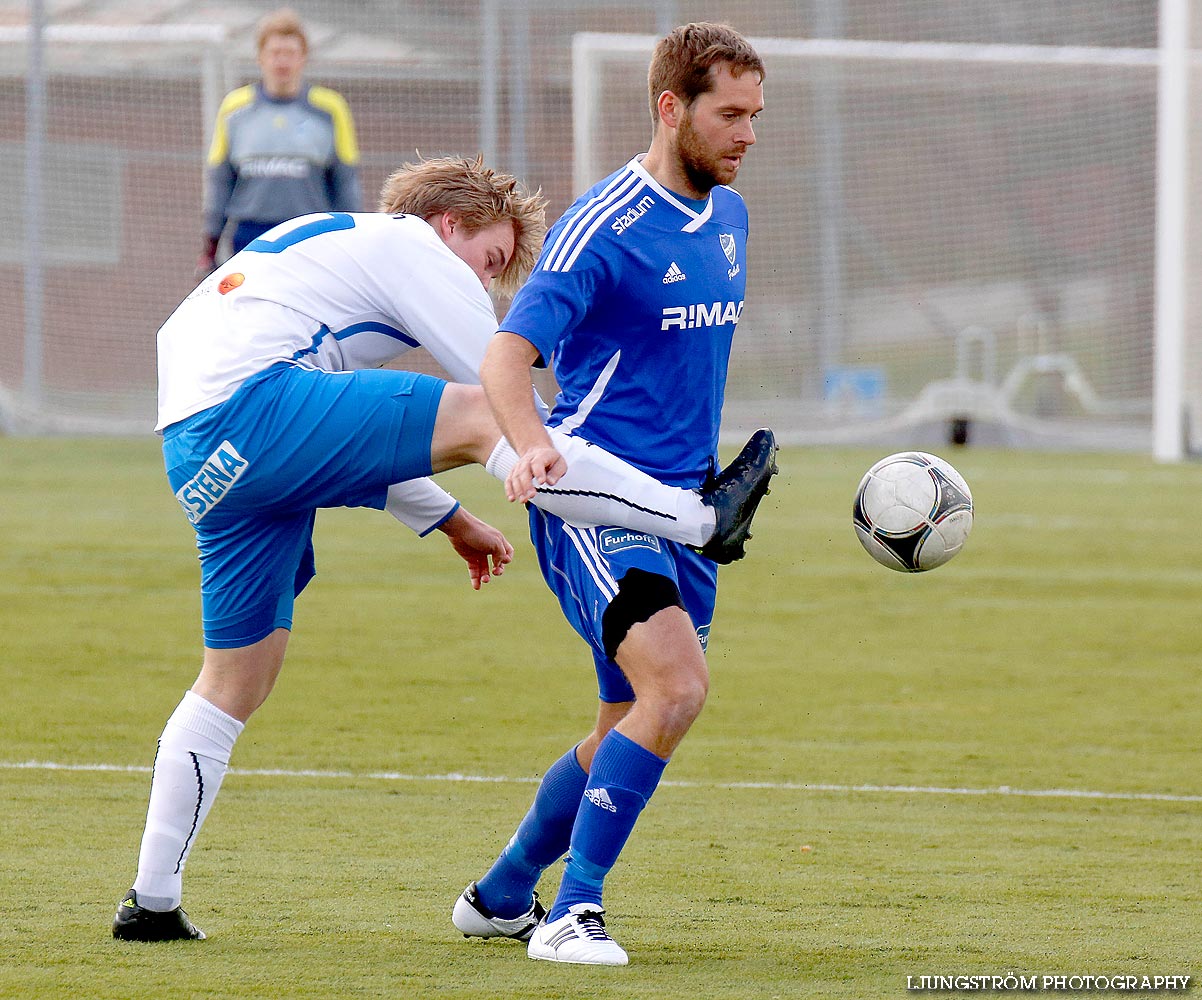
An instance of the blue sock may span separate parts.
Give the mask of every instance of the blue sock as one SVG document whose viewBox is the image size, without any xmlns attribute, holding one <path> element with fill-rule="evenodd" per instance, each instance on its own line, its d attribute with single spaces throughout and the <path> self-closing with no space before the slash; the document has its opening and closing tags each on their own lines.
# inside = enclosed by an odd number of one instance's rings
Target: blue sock
<svg viewBox="0 0 1202 1000">
<path fill-rule="evenodd" d="M 574 747 L 547 770 L 532 805 L 505 849 L 486 875 L 477 882 L 478 899 L 496 916 L 511 919 L 529 910 L 533 891 L 543 871 L 567 852 L 573 826 L 588 776 L 579 764 Z"/>
<path fill-rule="evenodd" d="M 571 834 L 570 855 L 555 902 L 548 915 L 548 921 L 561 918 L 576 903 L 601 903 L 604 878 L 615 863 L 641 812 L 653 793 L 668 762 L 613 729 L 602 740 L 596 752 Z"/>
</svg>

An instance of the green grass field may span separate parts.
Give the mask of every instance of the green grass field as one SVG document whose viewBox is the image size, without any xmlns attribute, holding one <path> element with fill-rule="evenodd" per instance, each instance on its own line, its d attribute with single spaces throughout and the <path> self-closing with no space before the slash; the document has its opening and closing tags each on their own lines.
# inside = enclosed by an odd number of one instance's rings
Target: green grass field
<svg viewBox="0 0 1202 1000">
<path fill-rule="evenodd" d="M 909 975 L 1202 974 L 1202 700 L 1202 533 L 1197 528 L 1202 469 L 1124 455 L 1048 455 L 975 450 L 946 453 L 974 489 L 978 520 L 965 551 L 946 567 L 918 577 L 888 572 L 860 550 L 850 526 L 851 491 L 878 452 L 787 449 L 746 561 L 725 570 L 710 647 L 711 703 L 678 753 L 608 885 L 611 930 L 633 957 L 627 969 L 593 969 L 529 962 L 521 945 L 463 940 L 448 922 L 454 896 L 489 863 L 524 811 L 541 770 L 590 727 L 596 696 L 588 657 L 542 584 L 517 511 L 480 469 L 443 478 L 470 508 L 507 531 L 519 553 L 509 573 L 477 595 L 440 535 L 421 541 L 378 511 L 328 511 L 317 519 L 318 577 L 300 600 L 289 659 L 277 689 L 240 740 L 222 795 L 190 859 L 184 904 L 210 939 L 198 945 L 129 946 L 110 939 L 110 913 L 133 877 L 156 737 L 200 665 L 199 604 L 193 535 L 165 485 L 155 440 L 0 439 L 0 998 L 684 998 L 903 997 Z M 553 896 L 558 866 L 542 887 Z"/>
</svg>

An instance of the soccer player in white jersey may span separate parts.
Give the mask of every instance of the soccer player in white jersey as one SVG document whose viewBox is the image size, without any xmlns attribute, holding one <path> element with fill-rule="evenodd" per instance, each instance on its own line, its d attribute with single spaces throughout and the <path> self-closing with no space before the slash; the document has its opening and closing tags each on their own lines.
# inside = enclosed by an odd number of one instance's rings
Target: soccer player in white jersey
<svg viewBox="0 0 1202 1000">
<path fill-rule="evenodd" d="M 653 135 L 650 148 L 580 197 L 552 229 L 531 277 L 518 293 L 485 357 L 481 378 L 501 428 L 518 453 L 507 487 L 513 493 L 544 477 L 554 446 L 533 402 L 529 374 L 531 365 L 551 360 L 560 389 L 549 424 L 605 448 L 668 484 L 697 488 L 714 469 L 730 344 L 744 303 L 748 211 L 731 184 L 754 138 L 753 122 L 763 107 L 763 62 L 744 37 L 725 25 L 694 23 L 676 29 L 657 44 L 648 73 Z M 683 544 L 610 526 L 582 528 L 542 510 L 530 510 L 531 533 L 544 575 L 570 623 L 591 647 L 601 697 L 594 730 L 547 771 L 526 818 L 485 876 L 467 887 L 451 913 L 454 925 L 467 936 L 527 939 L 531 958 L 584 964 L 626 965 L 628 954 L 610 936 L 603 919 L 602 886 L 678 744 L 702 709 L 709 685 L 704 650 L 716 597 L 716 567 Z M 775 468 L 773 435 L 765 429 L 753 436 L 740 459 L 720 475 L 739 478 L 761 497 Z M 567 852 L 568 859 L 555 901 L 545 916 L 534 890 L 542 871 Z"/>
<path fill-rule="evenodd" d="M 294 600 L 314 574 L 312 530 L 317 509 L 336 506 L 384 508 L 421 535 L 440 529 L 467 564 L 474 589 L 502 572 L 514 551 L 502 533 L 471 515 L 424 476 L 470 462 L 491 463 L 499 476 L 517 457 L 501 437 L 480 387 L 379 367 L 417 345 L 426 347 L 454 378 L 477 383 L 479 363 L 496 326 L 489 285 L 516 286 L 529 270 L 545 233 L 544 201 L 476 160 L 449 157 L 406 166 L 387 180 L 379 214 L 327 213 L 300 217 L 266 232 L 202 282 L 159 329 L 159 430 L 170 485 L 196 532 L 201 564 L 204 655 L 199 676 L 168 721 L 158 744 L 136 881 L 117 908 L 112 934 L 129 941 L 203 938 L 180 907 L 183 869 L 225 774 L 236 738 L 277 681 L 292 625 Z M 543 477 L 534 500 L 576 520 L 599 520 L 608 508 L 634 529 L 677 531 L 717 559 L 736 555 L 753 509 L 752 492 L 730 483 L 701 494 L 665 486 L 584 442 L 558 441 L 566 461 Z"/>
</svg>

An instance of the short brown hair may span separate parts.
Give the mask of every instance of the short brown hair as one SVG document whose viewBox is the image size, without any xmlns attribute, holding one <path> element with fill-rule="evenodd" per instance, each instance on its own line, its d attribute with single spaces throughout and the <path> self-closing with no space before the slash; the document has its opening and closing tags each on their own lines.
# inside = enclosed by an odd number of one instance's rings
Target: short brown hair
<svg viewBox="0 0 1202 1000">
<path fill-rule="evenodd" d="M 484 166 L 483 157 L 445 156 L 404 164 L 387 178 L 381 190 L 378 211 L 392 214 L 407 213 L 426 219 L 447 212 L 452 213 L 471 235 L 498 222 L 509 221 L 514 225 L 515 250 L 505 269 L 496 279 L 496 288 L 503 294 L 513 294 L 532 270 L 546 233 L 545 211 L 547 202 L 539 190 L 529 194 L 515 177 Z"/>
<path fill-rule="evenodd" d="M 658 97 L 669 90 L 689 106 L 702 94 L 713 90 L 714 82 L 710 70 L 717 64 L 729 64 L 733 76 L 740 76 L 745 70 L 758 72 L 762 81 L 765 74 L 764 64 L 756 51 L 740 33 L 728 25 L 706 22 L 694 22 L 676 28 L 657 43 L 650 64 L 648 75 L 650 109 L 654 127 L 658 126 Z"/>
<path fill-rule="evenodd" d="M 268 38 L 275 35 L 294 36 L 300 39 L 303 52 L 308 53 L 308 39 L 299 15 L 292 8 L 284 7 L 267 14 L 259 21 L 256 33 L 256 51 L 261 52 Z"/>
</svg>

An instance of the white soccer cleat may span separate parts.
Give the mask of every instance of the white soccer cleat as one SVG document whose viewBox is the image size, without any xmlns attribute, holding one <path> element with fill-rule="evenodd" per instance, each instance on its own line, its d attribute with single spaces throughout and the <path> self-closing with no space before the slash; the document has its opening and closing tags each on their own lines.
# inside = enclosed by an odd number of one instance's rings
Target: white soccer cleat
<svg viewBox="0 0 1202 1000">
<path fill-rule="evenodd" d="M 467 937 L 479 937 L 484 938 L 505 937 L 527 942 L 546 912 L 535 894 L 530 909 L 516 918 L 508 919 L 493 915 L 478 898 L 476 882 L 472 882 L 456 901 L 452 915 L 453 925 Z"/>
<path fill-rule="evenodd" d="M 602 915 L 604 909 L 596 904 L 582 903 L 571 906 L 567 915 L 550 923 L 541 921 L 528 941 L 528 957 L 535 959 L 568 963 L 619 966 L 628 964 L 628 955 L 607 933 Z"/>
</svg>

